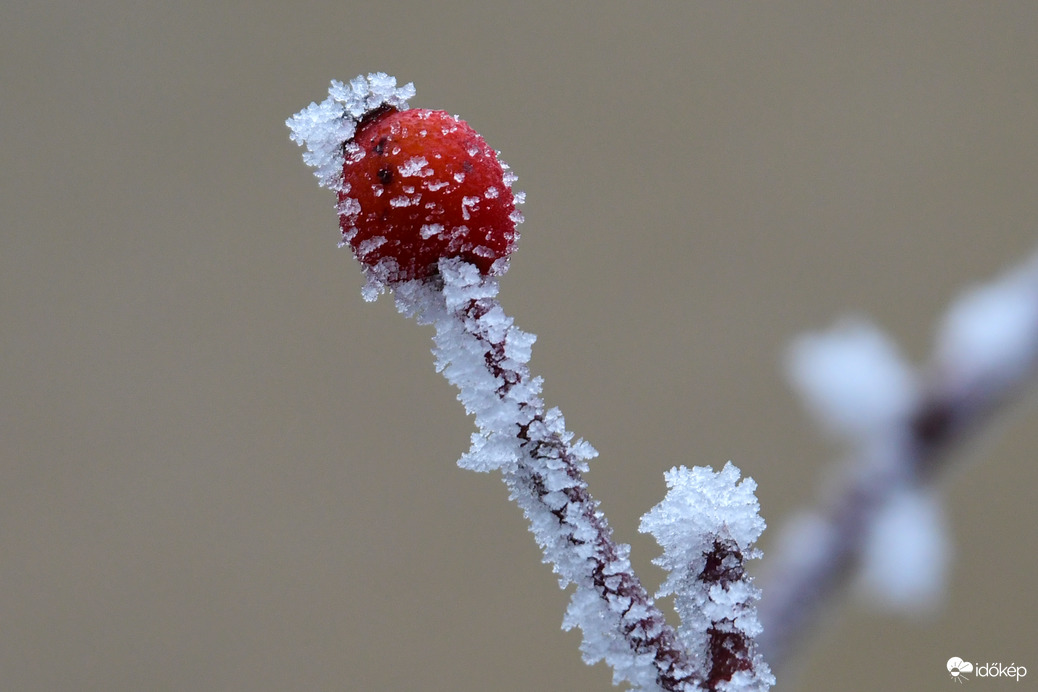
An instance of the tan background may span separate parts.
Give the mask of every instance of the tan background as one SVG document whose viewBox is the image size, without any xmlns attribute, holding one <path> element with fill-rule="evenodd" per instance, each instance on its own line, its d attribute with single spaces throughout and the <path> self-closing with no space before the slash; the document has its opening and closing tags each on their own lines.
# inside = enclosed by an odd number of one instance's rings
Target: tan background
<svg viewBox="0 0 1038 692">
<path fill-rule="evenodd" d="M 663 496 L 662 472 L 675 463 L 720 465 L 730 458 L 759 482 L 764 514 L 773 527 L 813 495 L 836 449 L 820 438 L 784 384 L 779 365 L 789 339 L 853 311 L 870 314 L 918 361 L 926 356 L 936 318 L 961 287 L 987 278 L 1031 249 L 1038 213 L 1038 6 L 1033 3 L 582 3 L 327 3 L 6 3 L 0 13 L 0 311 L 3 359 L 0 428 L 0 690 L 606 690 L 611 674 L 579 662 L 577 634 L 558 631 L 566 601 L 498 480 L 455 468 L 473 426 L 431 364 L 429 332 L 397 316 L 390 301 L 362 302 L 360 271 L 337 243 L 332 197 L 315 184 L 282 122 L 325 91 L 329 80 L 382 69 L 418 86 L 417 106 L 444 108 L 467 118 L 516 170 L 528 195 L 521 246 L 503 286 L 503 301 L 522 327 L 539 335 L 532 367 L 546 378 L 546 397 L 602 453 L 588 479 L 650 588 L 660 581 L 654 542 L 636 533 L 638 517 Z M 949 690 L 948 657 L 1030 666 L 1024 689 L 1038 679 L 1035 510 L 1038 434 L 1032 407 L 1006 420 L 949 479 L 947 507 L 957 548 L 946 609 L 928 620 L 907 620 L 844 603 L 780 689 Z M 976 689 L 1009 688 L 973 679 Z"/>
</svg>

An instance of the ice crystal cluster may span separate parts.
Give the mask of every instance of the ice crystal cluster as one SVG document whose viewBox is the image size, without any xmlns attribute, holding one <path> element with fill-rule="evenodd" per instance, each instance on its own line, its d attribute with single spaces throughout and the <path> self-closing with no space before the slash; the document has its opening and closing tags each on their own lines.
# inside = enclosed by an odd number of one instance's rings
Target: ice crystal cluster
<svg viewBox="0 0 1038 692">
<path fill-rule="evenodd" d="M 762 657 L 753 651 L 753 640 L 762 632 L 755 606 L 761 594 L 745 573 L 744 562 L 762 555 L 753 546 L 765 528 L 755 493 L 756 484 L 750 477 L 740 481 L 740 470 L 729 462 L 718 474 L 706 467 L 676 467 L 665 474 L 668 491 L 666 498 L 642 518 L 640 531 L 652 534 L 663 549 L 663 555 L 652 561 L 669 572 L 656 597 L 674 596 L 681 623 L 677 633 L 689 651 L 708 651 L 717 647 L 725 647 L 734 654 L 727 658 L 730 668 L 724 676 L 730 689 L 767 689 L 775 681 Z M 703 668 L 698 675 L 708 680 L 721 672 Z"/>
<path fill-rule="evenodd" d="M 352 140 L 358 123 L 365 114 L 384 106 L 402 110 L 408 108 L 408 100 L 416 94 L 412 82 L 397 88 L 396 78 L 383 73 L 372 73 L 366 76 L 358 76 L 346 84 L 333 79 L 327 99 L 319 103 L 314 102 L 287 121 L 292 141 L 307 148 L 302 157 L 304 162 L 313 169 L 321 187 L 338 191 L 341 184 L 344 162 L 344 144 Z"/>
</svg>

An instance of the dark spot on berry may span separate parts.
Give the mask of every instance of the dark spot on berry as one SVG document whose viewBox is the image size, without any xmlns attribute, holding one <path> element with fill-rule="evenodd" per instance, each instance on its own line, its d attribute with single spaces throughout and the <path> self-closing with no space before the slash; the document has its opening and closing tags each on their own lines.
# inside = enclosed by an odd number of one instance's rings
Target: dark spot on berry
<svg viewBox="0 0 1038 692">
<path fill-rule="evenodd" d="M 392 170 L 386 168 L 382 168 L 378 170 L 377 175 L 381 183 L 385 186 L 387 186 L 393 182 L 394 176 Z"/>
<path fill-rule="evenodd" d="M 388 139 L 387 137 L 383 136 L 376 144 L 374 147 L 374 152 L 380 155 L 384 154 L 385 149 Z"/>
<path fill-rule="evenodd" d="M 462 164 L 463 170 L 467 173 L 475 169 L 473 163 L 468 160 L 464 160 Z"/>
</svg>

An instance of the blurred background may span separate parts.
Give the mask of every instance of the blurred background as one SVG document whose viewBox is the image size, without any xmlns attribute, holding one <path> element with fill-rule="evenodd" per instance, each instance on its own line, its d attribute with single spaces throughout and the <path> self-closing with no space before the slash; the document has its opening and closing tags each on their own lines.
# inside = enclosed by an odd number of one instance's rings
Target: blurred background
<svg viewBox="0 0 1038 692">
<path fill-rule="evenodd" d="M 816 498 L 841 450 L 819 435 L 789 390 L 780 369 L 790 339 L 850 314 L 869 315 L 918 363 L 926 359 L 936 321 L 961 289 L 993 276 L 1032 251 L 1038 215 L 1038 6 L 1033 3 L 656 3 L 456 2 L 6 3 L 0 11 L 0 339 L 0 687 L 4 690 L 608 690 L 612 672 L 579 661 L 579 633 L 559 631 L 566 601 L 499 480 L 455 467 L 474 427 L 432 365 L 430 332 L 397 315 L 391 300 L 361 301 L 362 273 L 338 241 L 333 199 L 304 166 L 283 121 L 326 92 L 329 81 L 380 70 L 417 85 L 413 106 L 446 109 L 468 120 L 516 171 L 528 196 L 521 241 L 501 296 L 521 327 L 539 335 L 532 364 L 572 429 L 601 451 L 587 479 L 650 590 L 660 582 L 655 541 L 637 533 L 638 518 L 664 496 L 663 472 L 672 465 L 736 465 L 759 482 L 767 551 L 785 517 Z M 847 594 L 776 689 L 948 689 L 947 658 L 1029 666 L 1038 677 L 1035 509 L 1038 439 L 1034 408 L 1019 407 L 961 454 L 943 486 L 956 550 L 944 609 L 920 620 L 885 613 Z"/>
</svg>

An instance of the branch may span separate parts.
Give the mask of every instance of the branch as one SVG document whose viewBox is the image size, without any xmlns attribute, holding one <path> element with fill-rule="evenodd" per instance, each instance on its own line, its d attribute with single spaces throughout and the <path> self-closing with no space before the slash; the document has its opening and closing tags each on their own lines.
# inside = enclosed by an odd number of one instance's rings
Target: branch
<svg viewBox="0 0 1038 692">
<path fill-rule="evenodd" d="M 920 376 L 903 364 L 892 345 L 874 329 L 860 324 L 840 327 L 827 334 L 805 338 L 792 349 L 791 377 L 819 421 L 846 440 L 851 451 L 847 477 L 813 512 L 800 518 L 773 555 L 770 572 L 763 577 L 765 595 L 759 614 L 765 629 L 759 645 L 774 667 L 782 664 L 831 596 L 863 569 L 903 606 L 933 597 L 940 570 L 940 537 L 936 512 L 931 496 L 934 481 L 949 465 L 950 452 L 981 430 L 1001 407 L 1015 399 L 1034 377 L 1038 360 L 1038 258 L 1038 254 L 993 282 L 966 292 L 947 312 L 929 365 Z M 897 560 L 882 553 L 898 550 Z"/>
<path fill-rule="evenodd" d="M 640 531 L 653 534 L 665 552 L 653 562 L 670 573 L 657 594 L 658 597 L 673 595 L 681 623 L 678 633 L 687 650 L 702 653 L 697 673 L 706 689 L 767 690 L 775 681 L 767 664 L 759 653 L 756 638 L 762 633 L 755 606 L 761 594 L 745 571 L 745 560 L 760 557 L 760 551 L 753 547 L 765 526 L 755 494 L 756 483 L 750 478 L 739 481 L 739 470 L 729 462 L 718 474 L 705 467 L 672 469 L 664 475 L 669 489 L 666 498 L 642 518 Z"/>
<path fill-rule="evenodd" d="M 596 452 L 583 440 L 574 441 L 557 409 L 546 410 L 540 395 L 541 380 L 530 375 L 527 364 L 533 337 L 514 327 L 497 300 L 497 280 L 481 276 L 473 265 L 452 261 L 440 261 L 443 288 L 419 280 L 395 287 L 398 310 L 424 324 L 435 324 L 437 369 L 460 390 L 459 397 L 482 432 L 474 435 L 472 448 L 458 464 L 478 471 L 500 470 L 512 498 L 523 509 L 538 543 L 560 579 L 560 586 L 577 585 L 565 620 L 567 629 L 578 625 L 584 632 L 583 655 L 588 664 L 603 660 L 614 668 L 614 680 L 671 691 L 699 689 L 689 658 L 632 569 L 628 559 L 629 546 L 614 542 L 611 529 L 581 475 Z"/>
</svg>

